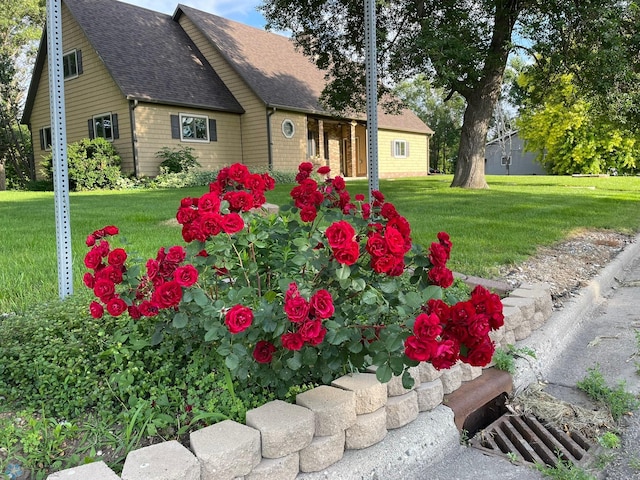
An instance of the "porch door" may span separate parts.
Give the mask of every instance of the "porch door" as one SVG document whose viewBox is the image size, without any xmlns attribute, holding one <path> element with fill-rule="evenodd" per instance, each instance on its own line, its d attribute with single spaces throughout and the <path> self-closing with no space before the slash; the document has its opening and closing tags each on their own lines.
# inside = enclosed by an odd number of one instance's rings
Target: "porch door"
<svg viewBox="0 0 640 480">
<path fill-rule="evenodd" d="M 363 177 L 367 175 L 367 167 L 366 156 L 365 152 L 361 152 L 361 148 L 360 137 L 356 136 L 355 139 L 355 146 L 354 150 L 356 169 L 356 177 Z"/>
</svg>

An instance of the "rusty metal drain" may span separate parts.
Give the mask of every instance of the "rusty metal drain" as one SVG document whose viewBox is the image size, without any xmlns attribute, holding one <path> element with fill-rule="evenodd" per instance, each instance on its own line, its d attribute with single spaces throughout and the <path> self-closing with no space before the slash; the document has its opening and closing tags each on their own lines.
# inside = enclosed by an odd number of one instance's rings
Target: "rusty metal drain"
<svg viewBox="0 0 640 480">
<path fill-rule="evenodd" d="M 589 462 L 591 456 L 589 452 L 594 446 L 580 434 L 576 432 L 566 433 L 550 425 L 545 425 L 533 416 L 527 415 L 504 415 L 478 433 L 470 441 L 470 445 L 487 453 L 509 458 L 512 462 L 516 456 L 518 460 L 533 464 L 537 463 L 555 467 L 559 458 L 577 465 L 582 465 Z"/>
</svg>

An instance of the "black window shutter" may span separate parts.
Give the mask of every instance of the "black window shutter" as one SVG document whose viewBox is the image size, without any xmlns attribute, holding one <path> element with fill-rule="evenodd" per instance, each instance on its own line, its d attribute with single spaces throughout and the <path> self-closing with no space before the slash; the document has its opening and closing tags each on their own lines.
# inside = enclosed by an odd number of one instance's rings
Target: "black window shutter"
<svg viewBox="0 0 640 480">
<path fill-rule="evenodd" d="M 173 139 L 180 139 L 180 120 L 178 115 L 170 115 L 171 127 L 171 135 Z"/>
<path fill-rule="evenodd" d="M 40 134 L 40 148 L 41 150 L 45 150 L 46 148 L 45 141 L 46 143 L 45 134 L 45 129 L 43 128 L 41 128 L 39 132 Z"/>
<path fill-rule="evenodd" d="M 217 124 L 215 119 L 209 119 L 209 133 L 210 141 L 213 142 L 217 141 Z"/>
<path fill-rule="evenodd" d="M 113 114 L 111 115 L 112 125 L 112 132 L 113 138 L 114 140 L 119 138 L 118 118 L 118 114 Z"/>
<path fill-rule="evenodd" d="M 94 128 L 94 124 L 93 119 L 89 119 L 88 122 L 88 131 L 89 139 L 91 139 L 91 140 L 95 138 Z"/>
<path fill-rule="evenodd" d="M 81 49 L 76 51 L 77 71 L 78 75 L 82 74 L 83 72 L 82 53 Z"/>
</svg>

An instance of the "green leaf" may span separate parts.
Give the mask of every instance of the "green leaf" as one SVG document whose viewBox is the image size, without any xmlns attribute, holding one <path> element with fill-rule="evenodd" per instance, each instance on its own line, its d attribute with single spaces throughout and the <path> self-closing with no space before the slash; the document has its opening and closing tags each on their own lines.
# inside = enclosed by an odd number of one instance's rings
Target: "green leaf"
<svg viewBox="0 0 640 480">
<path fill-rule="evenodd" d="M 336 271 L 336 275 L 339 281 L 340 280 L 344 280 L 348 278 L 349 278 L 350 274 L 351 274 L 351 270 L 349 266 L 345 264 L 342 264 L 341 267 L 337 268 Z"/>
<path fill-rule="evenodd" d="M 302 356 L 302 361 L 304 365 L 311 366 L 315 365 L 316 362 L 318 358 L 318 352 L 313 348 L 308 347 L 304 349 Z"/>
<path fill-rule="evenodd" d="M 405 370 L 402 376 L 402 384 L 405 389 L 412 389 L 415 383 L 415 381 L 411 375 L 410 376 L 409 370 Z"/>
<path fill-rule="evenodd" d="M 351 288 L 355 291 L 357 292 L 362 291 L 366 288 L 366 283 L 364 279 L 360 278 L 356 279 L 353 279 L 351 283 Z"/>
<path fill-rule="evenodd" d="M 187 326 L 188 322 L 188 317 L 185 313 L 181 312 L 179 312 L 174 315 L 173 319 L 172 324 L 175 328 L 181 329 Z"/>
<path fill-rule="evenodd" d="M 425 303 L 431 299 L 443 299 L 443 290 L 441 287 L 434 285 L 430 285 L 422 291 L 422 302 Z"/>
<path fill-rule="evenodd" d="M 371 290 L 368 290 L 363 293 L 362 298 L 362 303 L 369 305 L 373 305 L 377 303 L 378 299 L 376 292 Z"/>
<path fill-rule="evenodd" d="M 392 371 L 388 364 L 383 364 L 378 367 L 376 371 L 376 377 L 380 383 L 386 383 L 390 381 L 392 377 L 393 376 Z"/>
<path fill-rule="evenodd" d="M 210 342 L 218 339 L 219 337 L 219 329 L 214 327 L 206 332 L 204 338 L 205 342 Z"/>
<path fill-rule="evenodd" d="M 400 350 L 403 344 L 403 339 L 400 334 L 390 333 L 384 340 L 385 346 L 389 352 L 394 352 Z"/>
<path fill-rule="evenodd" d="M 193 289 L 192 292 L 193 297 L 197 305 L 202 307 L 208 304 L 209 303 L 209 299 L 205 293 L 202 290 L 198 289 Z"/>
<path fill-rule="evenodd" d="M 296 351 L 293 356 L 286 361 L 287 365 L 290 369 L 295 371 L 300 369 L 302 365 L 302 356 L 300 352 Z"/>
<path fill-rule="evenodd" d="M 390 282 L 386 282 L 380 283 L 379 287 L 381 291 L 388 294 L 396 292 L 398 289 L 397 282 L 395 281 L 388 281 Z"/>
<path fill-rule="evenodd" d="M 351 343 L 348 348 L 349 351 L 353 353 L 358 353 L 362 351 L 363 347 L 363 345 L 361 341 L 356 341 L 358 342 Z"/>
<path fill-rule="evenodd" d="M 419 293 L 410 291 L 405 294 L 405 299 L 406 305 L 413 309 L 417 309 L 421 307 L 424 302 L 423 301 L 422 297 Z"/>
<path fill-rule="evenodd" d="M 233 371 L 233 370 L 237 369 L 240 363 L 240 359 L 234 353 L 230 353 L 225 359 L 225 364 L 229 369 Z"/>
<path fill-rule="evenodd" d="M 299 254 L 296 254 L 291 260 L 292 263 L 298 266 L 302 266 L 306 264 L 307 262 L 307 257 L 303 255 Z"/>
</svg>

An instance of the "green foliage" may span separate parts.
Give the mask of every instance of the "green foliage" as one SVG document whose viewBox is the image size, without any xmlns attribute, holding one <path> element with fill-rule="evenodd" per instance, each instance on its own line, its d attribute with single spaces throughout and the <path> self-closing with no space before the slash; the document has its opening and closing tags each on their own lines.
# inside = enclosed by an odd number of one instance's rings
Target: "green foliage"
<svg viewBox="0 0 640 480">
<path fill-rule="evenodd" d="M 537 470 L 541 472 L 546 477 L 556 480 L 596 480 L 596 477 L 592 475 L 580 467 L 576 466 L 567 460 L 559 459 L 555 467 L 551 467 L 546 465 L 536 465 Z"/>
<path fill-rule="evenodd" d="M 577 387 L 588 395 L 592 399 L 606 406 L 609 410 L 614 420 L 618 421 L 626 414 L 640 406 L 640 403 L 636 396 L 626 390 L 626 385 L 624 381 L 619 382 L 615 388 L 612 388 L 607 385 L 603 376 L 598 366 L 588 369 L 588 375 L 582 380 L 577 383 Z"/>
<path fill-rule="evenodd" d="M 156 158 L 162 159 L 160 166 L 160 173 L 186 173 L 200 166 L 194 153 L 195 150 L 191 147 L 183 146 L 172 149 L 166 146 L 156 153 Z"/>
<path fill-rule="evenodd" d="M 637 159 L 640 155 L 640 138 L 630 130 L 618 126 L 599 116 L 593 109 L 589 101 L 580 95 L 570 75 L 556 77 L 556 83 L 553 89 L 548 88 L 539 103 L 527 103 L 521 111 L 518 121 L 519 134 L 526 142 L 526 148 L 530 151 L 538 153 L 538 159 L 549 173 L 562 175 L 578 173 L 585 174 L 604 174 L 615 168 L 620 174 L 632 174 L 638 171 Z M 521 85 L 525 91 L 529 90 L 531 96 L 535 96 L 536 85 L 529 83 L 531 79 L 524 75 L 520 79 Z"/>
<path fill-rule="evenodd" d="M 111 189 L 118 188 L 122 178 L 120 167 L 120 159 L 112 143 L 101 137 L 92 140 L 84 139 L 67 146 L 69 187 L 71 191 L 80 191 L 100 189 Z M 43 172 L 48 179 L 53 179 L 52 154 L 44 158 L 42 165 L 44 170 Z"/>
<path fill-rule="evenodd" d="M 606 432 L 597 438 L 598 443 L 602 446 L 606 448 L 611 449 L 619 448 L 621 444 L 621 440 L 619 436 L 612 432 Z"/>
<path fill-rule="evenodd" d="M 512 375 L 516 373 L 515 366 L 515 358 L 526 358 L 527 356 L 535 359 L 536 357 L 535 351 L 528 347 L 516 347 L 510 343 L 506 350 L 501 348 L 497 348 L 493 357 L 494 367 L 500 370 L 506 371 Z"/>
</svg>

